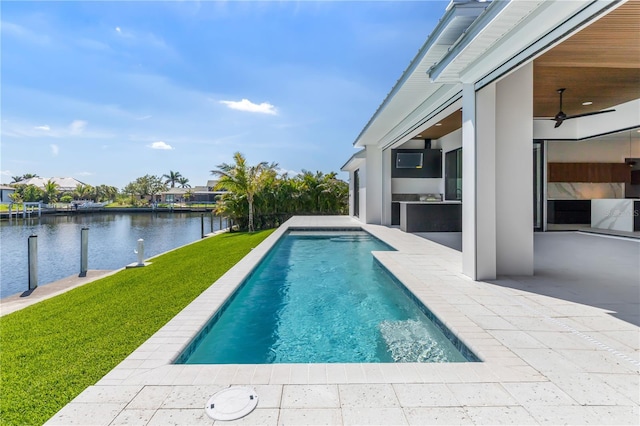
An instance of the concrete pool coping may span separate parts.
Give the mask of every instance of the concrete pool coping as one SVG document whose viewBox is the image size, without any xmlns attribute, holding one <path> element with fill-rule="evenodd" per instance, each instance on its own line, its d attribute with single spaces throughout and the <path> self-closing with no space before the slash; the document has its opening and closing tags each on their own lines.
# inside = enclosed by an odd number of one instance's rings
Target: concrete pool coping
<svg viewBox="0 0 640 426">
<path fill-rule="evenodd" d="M 88 388 L 49 420 L 49 424 L 214 424 L 205 414 L 204 405 L 214 392 L 231 385 L 248 385 L 255 388 L 260 398 L 258 408 L 238 422 L 248 424 L 368 424 L 483 423 L 527 424 L 548 423 L 595 423 L 636 424 L 640 416 L 638 327 L 610 316 L 601 309 L 484 282 L 474 282 L 461 274 L 461 253 L 395 228 L 363 224 L 351 217 L 294 217 L 278 229 L 95 385 Z M 376 258 L 475 353 L 485 361 L 480 363 L 426 364 L 283 364 L 261 365 L 179 365 L 171 364 L 280 237 L 291 227 L 318 228 L 359 227 L 395 248 L 396 252 L 375 252 Z"/>
</svg>

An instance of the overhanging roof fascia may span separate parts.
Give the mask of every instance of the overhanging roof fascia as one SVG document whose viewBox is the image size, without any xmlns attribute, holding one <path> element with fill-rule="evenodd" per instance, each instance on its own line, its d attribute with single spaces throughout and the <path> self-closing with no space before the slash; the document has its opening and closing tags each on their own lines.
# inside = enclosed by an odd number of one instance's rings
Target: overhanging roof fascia
<svg viewBox="0 0 640 426">
<path fill-rule="evenodd" d="M 354 146 L 362 146 L 359 142 L 372 125 L 387 107 L 407 81 L 414 73 L 419 66 L 426 60 L 432 60 L 434 63 L 441 58 L 427 58 L 428 54 L 431 52 L 445 32 L 455 19 L 463 17 L 476 19 L 487 7 L 490 2 L 483 2 L 472 1 L 465 3 L 452 3 L 429 36 L 424 44 L 388 94 L 353 143 Z M 464 34 L 463 30 L 460 35 Z"/>
<path fill-rule="evenodd" d="M 433 82 L 455 82 L 476 83 L 476 91 L 544 52 L 578 30 L 597 16 L 626 0 L 592 0 L 588 2 L 554 1 L 530 1 L 524 2 L 512 0 L 501 2 L 495 2 L 478 18 L 461 39 L 440 62 L 429 69 L 429 76 Z"/>
<path fill-rule="evenodd" d="M 348 171 L 352 169 L 353 168 L 349 166 L 356 166 L 360 164 L 366 157 L 366 149 L 361 149 L 350 157 L 345 164 L 341 167 L 340 171 Z"/>
</svg>

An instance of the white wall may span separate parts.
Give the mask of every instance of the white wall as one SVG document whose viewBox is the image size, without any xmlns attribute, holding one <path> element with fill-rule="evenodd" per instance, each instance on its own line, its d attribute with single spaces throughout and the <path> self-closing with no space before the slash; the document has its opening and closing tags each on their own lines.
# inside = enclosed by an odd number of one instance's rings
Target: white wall
<svg viewBox="0 0 640 426">
<path fill-rule="evenodd" d="M 382 216 L 383 182 L 383 176 L 382 151 L 376 147 L 372 146 L 368 146 L 366 150 L 366 165 L 367 170 L 365 179 L 363 179 L 366 183 L 366 214 L 359 217 L 366 223 L 371 224 L 381 224 Z"/>
<path fill-rule="evenodd" d="M 415 139 L 417 140 L 412 139 L 395 148 L 396 149 L 423 149 L 425 148 L 425 144 L 424 139 Z M 432 144 L 431 147 L 434 148 L 439 147 L 435 145 L 436 143 L 437 142 L 432 140 Z"/>
<path fill-rule="evenodd" d="M 442 183 L 443 179 L 439 178 L 393 178 L 391 181 L 391 189 L 393 194 L 416 194 L 439 193 L 443 193 L 443 187 Z"/>
</svg>

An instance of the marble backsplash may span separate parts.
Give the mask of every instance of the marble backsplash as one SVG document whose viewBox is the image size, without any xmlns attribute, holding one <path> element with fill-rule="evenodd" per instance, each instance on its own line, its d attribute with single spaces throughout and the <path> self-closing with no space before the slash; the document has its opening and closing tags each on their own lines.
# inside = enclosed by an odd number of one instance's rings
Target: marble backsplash
<svg viewBox="0 0 640 426">
<path fill-rule="evenodd" d="M 606 198 L 610 199 L 617 198 L 624 198 L 625 190 L 624 183 L 577 183 L 556 182 L 552 183 L 548 183 L 547 192 L 547 198 L 551 200 L 555 199 L 560 200 L 564 199 L 568 200 L 573 199 L 601 199 Z"/>
</svg>

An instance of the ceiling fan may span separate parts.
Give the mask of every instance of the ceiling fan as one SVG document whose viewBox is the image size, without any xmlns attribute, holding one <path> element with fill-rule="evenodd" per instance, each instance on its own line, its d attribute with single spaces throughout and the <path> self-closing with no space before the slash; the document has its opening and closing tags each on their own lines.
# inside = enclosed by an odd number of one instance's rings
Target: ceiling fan
<svg viewBox="0 0 640 426">
<path fill-rule="evenodd" d="M 560 109 L 553 119 L 556 123 L 554 128 L 558 128 L 564 121 L 564 120 L 587 116 L 594 115 L 611 112 L 615 112 L 615 109 L 604 110 L 585 113 L 573 115 L 568 115 L 563 112 L 562 109 L 563 92 L 567 89 L 561 88 L 556 90 L 560 97 Z"/>
</svg>

